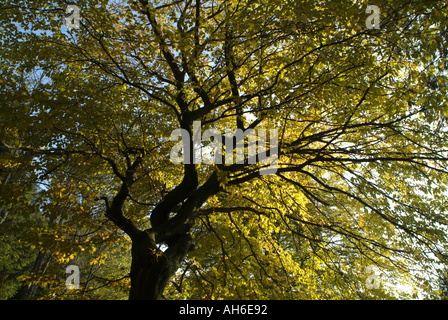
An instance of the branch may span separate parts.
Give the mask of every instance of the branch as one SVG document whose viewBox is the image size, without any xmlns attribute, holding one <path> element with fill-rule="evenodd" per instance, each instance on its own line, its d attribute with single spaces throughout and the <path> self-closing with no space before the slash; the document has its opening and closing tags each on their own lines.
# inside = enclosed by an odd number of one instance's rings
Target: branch
<svg viewBox="0 0 448 320">
<path fill-rule="evenodd" d="M 66 156 L 74 154 L 87 155 L 96 155 L 105 160 L 110 164 L 115 175 L 120 178 L 120 180 L 124 181 L 125 177 L 120 173 L 116 164 L 112 159 L 97 151 L 77 150 L 53 149 L 44 150 L 38 149 L 28 148 L 20 148 L 22 151 L 29 152 L 33 154 L 43 155 L 56 156 Z"/>
<path fill-rule="evenodd" d="M 267 217 L 271 216 L 269 214 L 262 212 L 250 207 L 240 207 L 222 208 L 213 207 L 215 208 L 210 208 L 198 210 L 195 212 L 200 216 L 212 214 L 216 212 L 228 213 L 236 211 L 249 211 L 261 216 L 262 215 Z"/>
<path fill-rule="evenodd" d="M 186 197 L 185 194 L 172 194 L 171 197 L 178 196 L 188 200 L 183 203 L 175 216 L 168 220 L 168 216 L 162 217 L 165 219 L 161 220 L 158 216 L 164 213 L 160 211 L 156 211 L 164 202 L 164 207 L 169 207 L 171 210 L 175 208 L 172 203 L 169 202 L 169 198 L 165 197 L 163 201 L 152 213 L 151 218 L 152 230 L 147 230 L 155 233 L 157 243 L 165 242 L 170 239 L 189 232 L 189 231 L 194 223 L 194 219 L 196 215 L 196 209 L 198 209 L 206 202 L 209 197 L 216 194 L 222 190 L 222 186 L 221 188 L 215 171 L 202 186 L 192 191 L 188 190 L 189 193 Z"/>
</svg>

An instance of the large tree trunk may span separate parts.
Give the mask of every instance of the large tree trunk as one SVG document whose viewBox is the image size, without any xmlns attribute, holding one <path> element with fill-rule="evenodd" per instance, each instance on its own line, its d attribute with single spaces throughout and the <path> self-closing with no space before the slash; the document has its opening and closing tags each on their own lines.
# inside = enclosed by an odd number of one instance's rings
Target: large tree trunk
<svg viewBox="0 0 448 320">
<path fill-rule="evenodd" d="M 167 250 L 163 252 L 157 247 L 152 237 L 147 234 L 144 238 L 133 242 L 132 249 L 132 261 L 130 277 L 131 277 L 131 288 L 129 298 L 131 300 L 156 300 L 161 299 L 165 288 L 169 280 L 176 272 L 184 259 L 193 246 L 192 237 L 186 234 L 178 237 L 172 242 Z"/>
</svg>

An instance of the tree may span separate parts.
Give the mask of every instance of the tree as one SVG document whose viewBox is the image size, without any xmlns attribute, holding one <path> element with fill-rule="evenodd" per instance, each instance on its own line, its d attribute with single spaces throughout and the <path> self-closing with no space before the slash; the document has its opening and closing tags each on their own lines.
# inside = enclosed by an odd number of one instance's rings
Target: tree
<svg viewBox="0 0 448 320">
<path fill-rule="evenodd" d="M 39 223 L 39 216 L 35 214 L 31 215 L 21 215 L 21 210 L 18 208 L 3 209 L 4 216 L 0 224 L 0 252 L 2 256 L 0 263 L 0 300 L 10 299 L 19 296 L 22 290 L 22 283 L 16 278 L 27 273 L 33 269 L 36 258 L 36 253 L 31 250 L 28 246 L 19 242 L 24 233 L 19 226 L 28 225 L 35 223 Z M 29 198 L 29 194 L 23 195 Z"/>
<path fill-rule="evenodd" d="M 78 1 L 80 27 L 67 30 L 65 24 L 67 1 L 29 1 L 1 4 L 2 74 L 1 147 L 15 156 L 1 157 L 5 169 L 16 167 L 26 174 L 26 183 L 8 186 L 0 204 L 19 203 L 26 185 L 39 185 L 41 195 L 36 204 L 46 217 L 65 222 L 30 232 L 38 248 L 54 252 L 54 274 L 73 257 L 82 255 L 89 240 L 97 232 L 100 238 L 114 235 L 106 250 L 132 241 L 129 299 L 189 298 L 405 298 L 407 294 L 384 284 L 380 289 L 366 289 L 367 267 L 374 265 L 390 280 L 418 286 L 413 277 L 419 273 L 435 271 L 431 264 L 446 263 L 447 254 L 446 177 L 447 146 L 446 131 L 447 5 L 441 1 L 375 1 L 381 13 L 379 27 L 368 29 L 367 1 L 289 1 L 283 0 L 197 1 Z M 225 139 L 225 133 L 240 130 L 248 134 L 252 128 L 267 150 L 259 149 L 256 159 L 250 157 L 251 135 Z M 196 142 L 196 134 L 210 131 L 223 141 L 222 154 L 209 154 L 209 140 Z M 185 131 L 183 163 L 173 164 L 177 142 L 169 139 L 177 128 Z M 48 297 L 60 296 L 65 291 L 63 281 L 47 272 Z M 63 240 L 80 230 L 91 230 L 78 239 L 84 243 Z M 115 279 L 104 280 L 108 285 L 127 276 L 113 272 Z M 240 141 L 247 151 L 243 159 L 236 147 Z M 236 163 L 225 158 L 235 153 Z M 208 154 L 198 163 L 198 153 Z M 426 284 L 424 291 L 431 295 L 431 287 Z M 217 162 L 204 161 L 212 155 Z M 21 77 L 32 79 L 23 84 Z M 271 161 L 262 161 L 267 154 Z"/>
</svg>

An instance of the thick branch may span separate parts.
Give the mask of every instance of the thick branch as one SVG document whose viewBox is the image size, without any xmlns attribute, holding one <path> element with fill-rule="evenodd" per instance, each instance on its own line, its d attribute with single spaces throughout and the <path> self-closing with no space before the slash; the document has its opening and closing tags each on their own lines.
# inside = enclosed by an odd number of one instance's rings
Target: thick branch
<svg viewBox="0 0 448 320">
<path fill-rule="evenodd" d="M 205 183 L 201 187 L 194 191 L 182 205 L 174 217 L 160 224 L 152 225 L 152 230 L 150 231 L 155 233 L 156 243 L 164 242 L 180 235 L 188 233 L 194 223 L 194 219 L 196 215 L 196 210 L 200 208 L 207 200 L 208 198 L 222 190 L 222 187 L 219 186 L 219 181 L 216 173 L 213 173 Z"/>
</svg>

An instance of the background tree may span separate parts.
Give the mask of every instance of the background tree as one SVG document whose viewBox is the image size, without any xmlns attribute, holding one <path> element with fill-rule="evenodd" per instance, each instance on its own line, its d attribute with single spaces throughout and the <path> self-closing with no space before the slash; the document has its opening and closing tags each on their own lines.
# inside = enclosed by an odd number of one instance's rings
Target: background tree
<svg viewBox="0 0 448 320">
<path fill-rule="evenodd" d="M 382 14 L 379 29 L 366 28 L 366 2 L 336 1 L 100 1 L 83 0 L 77 3 L 81 13 L 80 29 L 65 30 L 66 1 L 18 1 L 1 4 L 2 74 L 1 145 L 12 156 L 2 157 L 4 168 L 15 167 L 26 173 L 27 183 L 2 189 L 2 205 L 19 202 L 28 184 L 40 186 L 40 195 L 35 204 L 52 223 L 45 230 L 33 229 L 29 233 L 39 249 L 52 251 L 55 260 L 42 283 L 48 287 L 47 297 L 62 297 L 64 292 L 63 266 L 72 259 L 94 251 L 90 231 L 108 239 L 101 247 L 108 251 L 129 247 L 125 242 L 131 240 L 130 299 L 190 298 L 403 298 L 409 296 L 390 285 L 395 281 L 422 288 L 428 294 L 432 293 L 431 283 L 422 284 L 414 279 L 421 273 L 434 271 L 433 264 L 447 263 L 446 172 L 447 150 L 446 129 L 447 5 L 441 1 L 377 1 Z M 184 164 L 174 165 L 170 159 L 170 133 L 181 127 L 190 134 L 189 148 L 193 150 L 193 121 L 201 121 L 201 132 L 212 128 L 222 133 L 239 129 L 277 129 L 279 134 L 278 167 L 274 175 L 260 175 L 267 163 L 221 164 L 194 164 L 194 154 L 184 157 Z M 366 289 L 366 267 L 374 265 L 392 282 L 379 289 Z M 128 289 L 126 274 L 117 271 L 126 264 L 110 260 L 113 278 L 105 278 L 104 283 Z M 34 86 L 15 86 L 23 74 L 35 77 Z M 68 238 L 79 230 L 87 230 L 82 243 Z M 274 145 L 268 145 L 268 154 L 275 152 Z"/>
</svg>

